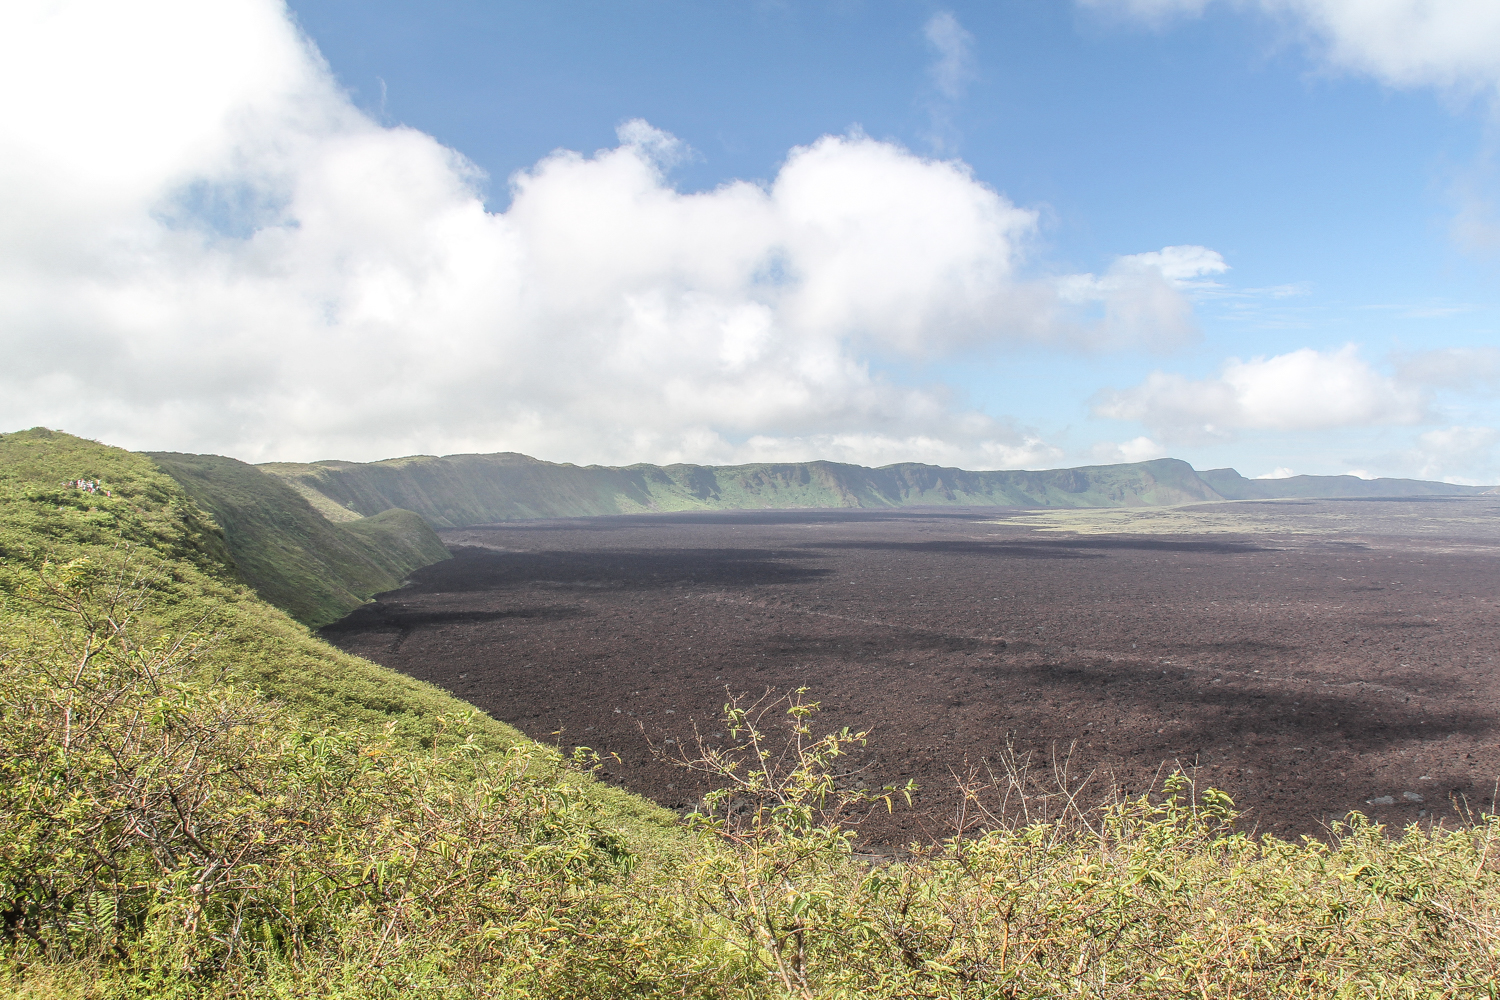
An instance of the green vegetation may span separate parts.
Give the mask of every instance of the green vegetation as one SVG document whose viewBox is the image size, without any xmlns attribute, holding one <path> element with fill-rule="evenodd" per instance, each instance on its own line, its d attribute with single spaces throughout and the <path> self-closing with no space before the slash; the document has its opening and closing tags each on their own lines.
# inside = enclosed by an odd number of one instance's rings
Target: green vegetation
<svg viewBox="0 0 1500 1000">
<path fill-rule="evenodd" d="M 1477 496 L 1424 505 L 1419 518 L 1413 517 L 1408 503 L 1309 504 L 1305 500 L 1289 499 L 1284 502 L 1250 501 L 1207 502 L 1164 507 L 1030 511 L 995 523 L 1082 535 L 1103 534 L 1164 535 L 1201 534 L 1322 535 L 1372 536 L 1395 535 L 1407 540 L 1429 538 L 1432 544 L 1451 545 L 1454 537 L 1492 536 L 1495 527 L 1494 496 Z"/>
<path fill-rule="evenodd" d="M 199 656 L 229 682 L 287 707 L 311 726 L 350 727 L 387 734 L 403 746 L 426 747 L 450 724 L 444 720 L 468 716 L 468 731 L 484 750 L 500 752 L 531 742 L 516 731 L 434 687 L 334 649 L 239 581 L 227 546 L 215 523 L 150 458 L 47 430 L 0 434 L 0 594 L 7 628 L 51 618 L 51 612 L 17 598 L 45 563 L 65 565 L 83 557 L 102 567 L 128 561 L 151 579 L 147 600 L 133 615 L 131 627 L 149 635 L 212 637 L 211 651 Z M 624 816 L 657 831 L 670 821 L 670 814 L 601 784 L 592 791 Z M 96 480 L 114 496 L 88 493 L 63 484 L 76 479 Z"/>
<path fill-rule="evenodd" d="M 338 619 L 376 593 L 395 589 L 410 571 L 450 557 L 444 545 L 418 514 L 394 508 L 365 519 L 351 513 L 336 522 L 314 508 L 304 496 L 281 479 L 263 474 L 256 467 L 221 456 L 155 453 L 149 456 L 180 484 L 197 506 L 210 513 L 221 528 L 231 556 L 240 574 L 263 598 L 313 628 Z"/>
<path fill-rule="evenodd" d="M 1064 767 L 1045 785 L 1013 754 L 967 786 L 956 838 L 881 865 L 857 858 L 848 820 L 863 808 L 902 808 L 901 789 L 872 789 L 842 769 L 861 733 L 816 734 L 816 706 L 797 696 L 726 707 L 727 738 L 706 740 L 682 761 L 719 785 L 689 824 L 591 779 L 589 751 L 563 757 L 434 689 L 331 649 L 238 581 L 218 527 L 148 458 L 47 432 L 0 435 L 0 994 L 24 998 L 579 997 L 1170 997 L 1495 997 L 1500 976 L 1500 819 L 1394 836 L 1356 816 L 1327 843 L 1253 839 L 1233 829 L 1233 803 L 1174 774 L 1156 796 L 1089 807 Z"/>
<path fill-rule="evenodd" d="M 458 527 L 528 518 L 588 516 L 683 510 L 846 507 L 879 508 L 926 505 L 1062 508 L 1140 507 L 1259 497 L 1457 495 L 1479 492 L 1477 488 L 1403 480 L 1360 480 L 1353 477 L 1297 477 L 1281 480 L 1246 480 L 1232 469 L 1200 474 L 1176 459 L 1062 470 L 978 472 L 909 463 L 875 469 L 828 462 L 752 465 L 727 467 L 638 465 L 620 468 L 549 463 L 512 453 L 489 455 L 417 456 L 364 464 L 332 461 L 307 464 L 272 463 L 259 467 L 292 486 L 324 512 L 338 517 L 353 511 L 369 516 L 396 506 L 418 512 L 436 527 Z"/>
<path fill-rule="evenodd" d="M 1199 477 L 1223 498 L 1231 500 L 1258 499 L 1437 496 L 1475 495 L 1486 488 L 1418 480 L 1383 478 L 1367 480 L 1350 475 L 1338 476 L 1294 476 L 1278 479 L 1247 479 L 1231 468 L 1198 472 Z"/>
<path fill-rule="evenodd" d="M 1220 498 L 1182 461 L 1167 459 L 1135 464 L 1037 472 L 976 472 L 914 464 L 895 465 L 877 469 L 827 462 L 720 467 L 639 465 L 621 468 L 551 464 L 515 454 L 419 456 L 373 463 L 323 462 L 301 465 L 274 463 L 259 467 L 309 495 L 316 493 L 327 507 L 371 515 L 395 506 L 415 511 L 438 527 L 456 527 L 516 519 L 684 510 L 939 505 L 1032 507 L 1091 507 L 1157 505 Z"/>
</svg>

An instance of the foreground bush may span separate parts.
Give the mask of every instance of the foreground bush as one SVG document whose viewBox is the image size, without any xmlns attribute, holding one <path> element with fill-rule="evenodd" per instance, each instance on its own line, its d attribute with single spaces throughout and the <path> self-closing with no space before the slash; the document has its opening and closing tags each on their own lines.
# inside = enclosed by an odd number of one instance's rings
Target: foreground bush
<svg viewBox="0 0 1500 1000">
<path fill-rule="evenodd" d="M 43 570 L 20 598 L 46 614 L 9 615 L 0 679 L 0 903 L 12 985 L 46 973 L 97 964 L 108 976 L 92 992 L 379 994 L 431 990 L 444 997 L 495 990 L 555 993 L 698 991 L 707 981 L 681 982 L 687 936 L 669 912 L 626 891 L 636 860 L 600 818 L 557 753 L 530 744 L 499 755 L 480 753 L 456 719 L 451 734 L 420 755 L 380 734 L 318 730 L 205 669 L 204 638 L 139 637 L 135 619 L 152 591 L 127 569 L 103 570 L 86 559 Z"/>
<path fill-rule="evenodd" d="M 568 761 L 536 745 L 485 753 L 456 720 L 423 751 L 378 732 L 318 728 L 224 679 L 208 636 L 143 637 L 138 620 L 154 591 L 128 564 L 79 561 L 44 568 L 7 598 L 0 681 L 0 895 L 4 943 L 0 986 L 31 996 L 311 996 L 1494 997 L 1500 973 L 1500 820 L 1391 838 L 1356 815 L 1331 843 L 1254 840 L 1233 830 L 1229 800 L 1173 775 L 1160 795 L 1083 810 L 1065 777 L 1051 796 L 1040 794 L 1020 761 L 968 791 L 964 834 L 895 863 L 871 864 L 855 857 L 850 810 L 891 803 L 903 790 L 861 791 L 840 768 L 863 733 L 813 734 L 813 706 L 793 699 L 727 707 L 730 741 L 685 763 L 716 778 L 677 861 L 636 857 L 602 820 L 601 807 L 580 792 L 586 751 Z"/>
<path fill-rule="evenodd" d="M 770 706 L 726 708 L 732 742 L 686 763 L 723 779 L 696 822 L 719 843 L 700 847 L 689 888 L 710 934 L 752 958 L 785 994 L 808 997 L 1494 997 L 1500 994 L 1500 819 L 1490 815 L 1460 830 L 1409 830 L 1396 839 L 1355 813 L 1328 843 L 1307 839 L 1298 844 L 1234 831 L 1232 801 L 1210 788 L 1199 797 L 1185 775 L 1171 775 L 1160 795 L 1084 809 L 1065 767 L 1048 768 L 1049 785 L 1034 779 L 1024 761 L 1007 754 L 999 775 L 968 784 L 957 837 L 897 864 L 857 864 L 843 817 L 850 806 L 888 800 L 892 790 L 864 793 L 837 772 L 845 749 L 865 736 L 847 732 L 813 740 L 799 693 L 788 700 L 784 741 L 762 731 Z"/>
</svg>

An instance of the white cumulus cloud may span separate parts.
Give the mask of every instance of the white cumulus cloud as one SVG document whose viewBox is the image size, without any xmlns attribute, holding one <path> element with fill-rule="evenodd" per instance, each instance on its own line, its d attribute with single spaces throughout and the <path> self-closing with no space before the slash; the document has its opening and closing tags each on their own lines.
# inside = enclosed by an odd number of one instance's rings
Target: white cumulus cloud
<svg viewBox="0 0 1500 1000">
<path fill-rule="evenodd" d="M 1373 475 L 1368 469 L 1374 469 L 1376 475 L 1435 480 L 1467 485 L 1500 485 L 1500 428 L 1484 425 L 1454 424 L 1427 430 L 1415 435 L 1403 446 L 1380 454 L 1372 454 L 1350 460 L 1361 467 L 1350 470 L 1349 474 L 1368 479 Z"/>
<path fill-rule="evenodd" d="M 1068 276 L 1059 282 L 1064 300 L 1077 305 L 1097 305 L 1103 313 L 1094 330 L 1099 342 L 1122 345 L 1139 344 L 1165 350 L 1194 340 L 1200 334 L 1190 301 L 1183 293 L 1215 284 L 1205 276 L 1224 273 L 1229 268 L 1219 253 L 1200 246 L 1172 246 L 1156 251 L 1118 257 L 1101 277 L 1090 274 Z"/>
<path fill-rule="evenodd" d="M 1369 74 L 1397 86 L 1432 85 L 1450 87 L 1494 89 L 1500 86 L 1500 5 L 1488 0 L 1261 0 L 1264 7 L 1300 18 L 1324 49 L 1324 55 L 1333 65 Z"/>
<path fill-rule="evenodd" d="M 1416 468 L 1420 478 L 1439 478 L 1471 485 L 1493 485 L 1500 481 L 1500 435 L 1500 429 L 1478 426 L 1452 426 L 1431 430 L 1420 435 L 1416 447 L 1408 457 L 1408 463 Z"/>
<path fill-rule="evenodd" d="M 1167 449 L 1157 442 L 1146 436 L 1139 436 L 1128 441 L 1120 442 L 1097 442 L 1090 448 L 1089 455 L 1092 460 L 1101 464 L 1131 463 L 1148 461 L 1169 456 Z"/>
<path fill-rule="evenodd" d="M 1377 372 L 1360 357 L 1354 344 L 1337 350 L 1325 352 L 1307 348 L 1271 357 L 1226 361 L 1217 377 L 1194 380 L 1175 373 L 1153 372 L 1142 384 L 1122 390 L 1104 390 L 1095 400 L 1094 413 L 1108 418 L 1138 421 L 1168 442 L 1190 442 L 1229 438 L 1237 431 L 1251 429 L 1296 431 L 1421 422 L 1426 413 L 1421 393 Z"/>
<path fill-rule="evenodd" d="M 1394 86 L 1432 86 L 1483 91 L 1500 89 L 1500 5 L 1491 0 L 1221 0 L 1225 5 L 1258 10 L 1284 19 L 1311 42 L 1321 58 L 1332 67 L 1367 74 Z M 1179 16 L 1199 16 L 1214 0 L 1077 0 L 1081 6 L 1158 25 Z"/>
<path fill-rule="evenodd" d="M 1409 385 L 1473 392 L 1493 391 L 1500 388 L 1500 348 L 1488 347 L 1467 347 L 1463 348 L 1446 348 L 1403 354 L 1395 359 L 1397 377 Z"/>
<path fill-rule="evenodd" d="M 576 461 L 708 461 L 827 456 L 853 461 L 938 460 L 984 468 L 1046 463 L 1056 451 L 1027 430 L 964 408 L 944 386 L 906 387 L 879 374 L 884 363 L 1022 343 L 1078 348 L 1176 342 L 1192 322 L 1172 248 L 1118 264 L 1092 287 L 1109 315 L 1092 315 L 1067 284 L 1026 271 L 1038 216 L 976 179 L 963 162 L 931 159 L 859 134 L 823 137 L 791 151 L 769 184 L 734 182 L 697 194 L 676 191 L 667 171 L 692 151 L 642 120 L 623 124 L 617 146 L 590 154 L 559 151 L 511 178 L 511 207 L 488 213 L 476 188 L 483 175 L 458 153 L 415 129 L 379 125 L 353 107 L 313 48 L 275 0 L 16 1 L 0 15 L 0 428 L 45 424 L 135 447 L 222 451 L 246 458 L 375 458 L 411 452 L 509 449 Z"/>
</svg>

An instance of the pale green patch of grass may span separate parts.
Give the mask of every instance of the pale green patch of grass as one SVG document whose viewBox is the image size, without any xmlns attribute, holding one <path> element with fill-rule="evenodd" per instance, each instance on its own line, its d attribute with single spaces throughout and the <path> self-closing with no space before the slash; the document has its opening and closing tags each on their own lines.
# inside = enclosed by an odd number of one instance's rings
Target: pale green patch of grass
<svg viewBox="0 0 1500 1000">
<path fill-rule="evenodd" d="M 149 456 L 174 479 L 199 507 L 212 514 L 222 530 L 237 571 L 263 598 L 315 628 L 341 618 L 375 594 L 397 588 L 410 571 L 449 558 L 447 548 L 417 513 L 398 509 L 385 510 L 367 518 L 348 512 L 348 517 L 329 518 L 311 506 L 297 485 L 263 473 L 256 467 L 221 456 L 156 453 Z"/>
<path fill-rule="evenodd" d="M 331 522 L 340 523 L 361 519 L 363 515 L 344 506 L 339 505 L 323 494 L 300 480 L 286 478 L 285 483 L 300 495 L 319 513 Z"/>
<path fill-rule="evenodd" d="M 1267 501 L 1228 501 L 1150 508 L 1083 509 L 1038 511 L 992 523 L 1030 527 L 1041 531 L 1068 532 L 1080 534 L 1325 534 L 1344 529 L 1354 520 L 1351 516 L 1323 513 L 1315 517 L 1300 513 L 1292 503 L 1267 510 Z"/>
<path fill-rule="evenodd" d="M 1378 539 L 1381 547 L 1416 548 L 1431 551 L 1475 551 L 1500 545 L 1500 504 L 1491 496 L 1428 501 L 1304 499 L 1218 501 L 1148 508 L 1080 509 L 1033 511 L 990 523 L 1029 528 L 1043 532 L 1063 532 L 1084 535 L 1107 534 L 1142 535 L 1226 535 L 1281 536 L 1289 540 L 1340 535 L 1347 538 Z"/>
</svg>

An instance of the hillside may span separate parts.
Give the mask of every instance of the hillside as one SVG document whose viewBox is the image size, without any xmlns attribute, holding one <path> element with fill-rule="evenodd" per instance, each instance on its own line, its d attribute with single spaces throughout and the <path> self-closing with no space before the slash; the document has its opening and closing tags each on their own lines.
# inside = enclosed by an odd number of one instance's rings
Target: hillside
<svg viewBox="0 0 1500 1000">
<path fill-rule="evenodd" d="M 608 467 L 549 463 L 511 452 L 491 455 L 414 456 L 369 463 L 326 461 L 306 464 L 270 463 L 258 468 L 284 481 L 328 516 L 342 518 L 400 508 L 416 511 L 439 529 L 532 518 L 593 516 L 662 511 L 819 507 L 990 506 L 1040 509 L 1158 506 L 1225 499 L 1304 497 L 1467 495 L 1480 488 L 1408 480 L 1302 476 L 1275 480 L 1249 480 L 1230 468 L 1198 474 L 1185 462 L 1169 458 L 1139 463 L 1039 471 L 971 471 L 911 463 L 874 468 L 828 462 L 789 463 L 718 467 L 692 465 Z"/>
<path fill-rule="evenodd" d="M 585 977 L 621 982 L 652 973 L 638 953 L 628 956 L 637 973 L 575 961 L 537 969 L 534 959 L 569 906 L 568 925 L 584 930 L 605 919 L 616 937 L 634 927 L 621 878 L 681 853 L 673 815 L 594 780 L 585 771 L 442 691 L 330 647 L 240 582 L 222 532 L 150 458 L 44 429 L 0 435 L 0 760 L 0 994 L 10 997 L 405 996 L 412 984 L 468 979 L 469 966 L 440 957 L 459 941 L 482 942 L 501 913 L 512 933 L 467 955 L 481 966 L 498 961 L 515 983 L 564 982 L 563 992 L 590 993 Z M 287 527 L 251 516 L 238 525 L 270 560 L 281 550 L 254 533 Z"/>
<path fill-rule="evenodd" d="M 229 554 L 241 577 L 265 599 L 313 628 L 337 620 L 375 593 L 395 589 L 410 571 L 450 557 L 448 551 L 420 515 L 394 507 L 364 519 L 352 514 L 334 521 L 313 507 L 305 497 L 280 478 L 265 475 L 254 466 L 221 456 L 150 452 L 149 457 L 179 484 L 198 507 L 211 514 L 221 529 Z"/>
<path fill-rule="evenodd" d="M 212 662 L 224 664 L 229 679 L 281 703 L 308 721 L 383 730 L 412 746 L 429 745 L 447 717 L 473 716 L 469 733 L 486 749 L 500 751 L 532 743 L 518 732 L 431 686 L 332 648 L 242 582 L 221 529 L 150 457 L 41 428 L 0 435 L 0 597 L 13 596 L 20 581 L 44 564 L 60 565 L 83 559 L 147 582 L 148 601 L 134 619 L 147 635 L 168 633 L 213 636 Z M 631 796 L 601 786 L 600 791 L 627 812 L 661 820 L 666 814 Z M 26 619 L 27 607 L 7 597 L 5 612 L 12 624 Z M 248 544 L 274 556 L 278 549 L 252 536 Z M 269 566 L 269 575 L 288 580 L 294 572 Z M 252 532 L 265 522 L 248 519 L 241 524 Z M 71 484 L 79 479 L 96 485 L 92 491 Z"/>
<path fill-rule="evenodd" d="M 977 472 L 906 463 L 877 469 L 827 462 L 712 467 L 691 465 L 610 467 L 555 464 L 509 453 L 492 455 L 418 456 L 364 464 L 332 461 L 307 464 L 273 463 L 259 467 L 304 492 L 325 498 L 320 506 L 371 515 L 396 506 L 416 511 L 437 527 L 456 527 L 526 518 L 605 515 L 642 512 L 782 507 L 893 507 L 923 505 L 1034 507 L 1079 507 L 1157 505 L 1220 499 L 1184 462 L 1168 459 L 1136 464 L 1034 472 Z"/>
<path fill-rule="evenodd" d="M 1304 475 L 1275 479 L 1247 479 L 1231 468 L 1198 472 L 1199 477 L 1223 497 L 1230 500 L 1300 498 L 1320 498 L 1324 499 L 1374 497 L 1462 496 L 1483 492 L 1485 488 L 1409 479 L 1380 478 L 1367 480 L 1352 476 L 1318 476 Z"/>
</svg>

